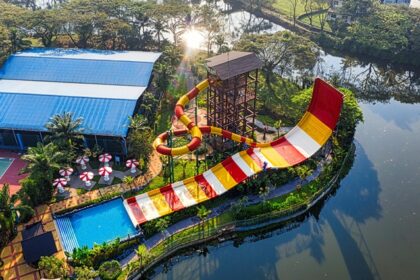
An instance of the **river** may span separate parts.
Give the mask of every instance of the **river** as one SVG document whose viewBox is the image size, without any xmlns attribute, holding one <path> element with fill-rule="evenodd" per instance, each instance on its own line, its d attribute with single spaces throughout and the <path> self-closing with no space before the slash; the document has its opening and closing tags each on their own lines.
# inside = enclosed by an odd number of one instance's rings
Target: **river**
<svg viewBox="0 0 420 280">
<path fill-rule="evenodd" d="M 386 68 L 399 76 L 397 80 L 405 82 L 394 85 L 384 84 L 387 78 L 381 76 L 385 72 L 372 63 L 355 62 L 351 67 L 345 67 L 345 61 L 354 60 L 323 53 L 319 74 L 327 75 L 333 72 L 340 72 L 342 80 L 359 89 L 359 100 L 366 121 L 358 126 L 355 137 L 356 155 L 353 166 L 341 183 L 335 194 L 326 200 L 316 215 L 311 215 L 288 231 L 277 229 L 259 236 L 251 236 L 245 239 L 243 243 L 224 242 L 216 246 L 207 246 L 208 251 L 205 255 L 196 253 L 176 257 L 156 268 L 151 278 L 156 280 L 173 279 L 310 279 L 419 279 L 420 269 L 420 158 L 420 110 L 418 84 L 410 78 L 419 74 Z M 231 19 L 236 17 L 235 25 L 241 27 L 237 22 L 249 19 L 250 15 L 244 12 L 236 12 L 230 15 Z M 376 77 L 368 77 L 374 85 L 372 89 L 366 79 L 373 71 Z M 270 32 L 281 30 L 277 25 L 267 31 Z M 257 22 L 262 19 L 253 19 Z"/>
</svg>

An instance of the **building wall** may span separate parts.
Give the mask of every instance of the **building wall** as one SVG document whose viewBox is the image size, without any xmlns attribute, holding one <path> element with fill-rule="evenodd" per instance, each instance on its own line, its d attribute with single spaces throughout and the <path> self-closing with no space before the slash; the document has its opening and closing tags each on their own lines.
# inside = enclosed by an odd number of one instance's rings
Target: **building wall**
<svg viewBox="0 0 420 280">
<path fill-rule="evenodd" d="M 27 150 L 28 147 L 36 146 L 38 142 L 42 142 L 44 137 L 46 133 L 24 131 L 0 129 L 0 149 L 10 150 L 23 152 Z M 125 140 L 121 138 L 117 137 L 96 136 L 92 135 L 85 135 L 85 146 L 89 148 L 93 148 L 97 144 L 104 149 L 104 152 L 108 152 L 114 155 L 119 155 L 125 157 L 127 153 L 126 149 Z"/>
</svg>

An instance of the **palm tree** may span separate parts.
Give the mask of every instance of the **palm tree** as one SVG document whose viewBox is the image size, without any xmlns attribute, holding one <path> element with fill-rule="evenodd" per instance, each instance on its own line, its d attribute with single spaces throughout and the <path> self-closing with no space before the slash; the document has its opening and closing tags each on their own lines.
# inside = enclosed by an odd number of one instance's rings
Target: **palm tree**
<svg viewBox="0 0 420 280">
<path fill-rule="evenodd" d="M 200 220 L 200 224 L 202 225 L 202 229 L 204 230 L 204 222 L 207 217 L 211 214 L 211 210 L 207 209 L 204 205 L 200 205 L 202 206 L 197 207 L 197 216 L 198 216 Z"/>
<path fill-rule="evenodd" d="M 17 194 L 10 196 L 9 185 L 5 183 L 0 191 L 0 237 L 0 246 L 6 244 L 11 235 L 15 232 L 16 221 L 20 215 L 26 218 L 30 218 L 34 214 L 34 210 L 30 206 L 20 204 L 16 205 L 18 198 Z"/>
<path fill-rule="evenodd" d="M 28 172 L 35 173 L 42 175 L 47 181 L 52 181 L 55 174 L 63 164 L 67 155 L 59 149 L 59 147 L 53 143 L 45 145 L 38 143 L 37 147 L 32 147 L 28 148 L 27 154 L 23 155 L 22 159 L 28 162 L 28 165 L 24 168 L 24 172 Z"/>
<path fill-rule="evenodd" d="M 132 117 L 129 117 L 130 121 L 130 125 L 129 126 L 130 128 L 135 130 L 142 131 L 150 132 L 151 129 L 149 125 L 148 127 L 148 122 L 147 118 L 142 115 L 138 114 L 137 114 Z"/>
<path fill-rule="evenodd" d="M 130 176 L 124 176 L 122 180 L 122 182 L 130 187 L 131 190 L 134 185 L 135 183 L 135 181 L 134 177 Z"/>
<path fill-rule="evenodd" d="M 50 141 L 55 143 L 62 149 L 69 152 L 82 146 L 83 142 L 83 135 L 80 133 L 84 130 L 81 127 L 84 118 L 78 118 L 74 119 L 73 113 L 67 112 L 61 113 L 63 114 L 54 115 L 46 125 L 46 127 L 50 133 L 46 138 L 47 141 Z"/>
<path fill-rule="evenodd" d="M 279 139 L 280 135 L 280 130 L 282 126 L 282 122 L 283 121 L 279 120 L 274 123 L 274 127 L 276 128 L 277 132 L 277 136 Z"/>
</svg>

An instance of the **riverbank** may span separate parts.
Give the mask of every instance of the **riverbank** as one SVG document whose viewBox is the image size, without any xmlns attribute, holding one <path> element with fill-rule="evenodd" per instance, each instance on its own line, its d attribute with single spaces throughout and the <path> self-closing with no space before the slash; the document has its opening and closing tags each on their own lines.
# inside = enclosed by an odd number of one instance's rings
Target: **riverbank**
<svg viewBox="0 0 420 280">
<path fill-rule="evenodd" d="M 233 6 L 233 10 L 243 10 L 257 17 L 259 17 L 281 26 L 287 30 L 291 31 L 303 36 L 307 37 L 318 44 L 326 51 L 338 56 L 349 56 L 354 57 L 365 63 L 374 63 L 382 67 L 390 68 L 389 66 L 400 71 L 404 70 L 418 72 L 419 70 L 418 66 L 414 60 L 410 60 L 402 61 L 398 58 L 402 55 L 394 56 L 384 52 L 375 52 L 371 53 L 366 50 L 361 52 L 360 49 L 363 48 L 354 42 L 344 43 L 344 39 L 333 32 L 328 30 L 322 30 L 316 26 L 305 23 L 300 19 L 305 18 L 306 14 L 298 16 L 295 22 L 286 15 L 278 11 L 270 5 L 263 5 L 258 9 L 250 7 L 249 4 L 241 0 L 229 0 L 229 4 Z M 353 48 L 349 48 L 349 44 L 353 46 Z M 415 56 L 415 52 L 411 53 Z"/>
<path fill-rule="evenodd" d="M 317 203 L 326 198 L 329 193 L 337 186 L 339 181 L 347 171 L 351 166 L 350 158 L 354 157 L 355 147 L 353 144 L 346 154 L 340 166 L 335 174 L 331 179 L 309 198 L 305 201 L 280 211 L 271 211 L 248 219 L 227 221 L 221 217 L 224 213 L 218 209 L 214 209 L 217 213 L 205 221 L 190 221 L 196 223 L 179 230 L 172 232 L 185 222 L 183 221 L 171 227 L 164 233 L 155 236 L 145 242 L 146 245 L 153 256 L 153 260 L 146 264 L 143 263 L 143 269 L 138 270 L 132 268 L 141 264 L 136 256 L 133 261 L 127 268 L 129 272 L 126 279 L 139 279 L 146 273 L 161 262 L 178 253 L 189 248 L 210 242 L 216 239 L 221 242 L 236 238 L 239 233 L 248 235 L 274 224 L 284 224 L 307 214 Z M 299 183 L 299 180 L 294 180 L 283 186 L 276 188 L 270 195 L 268 202 L 296 191 L 296 187 Z M 324 165 L 321 163 L 313 174 L 307 178 L 305 188 L 315 181 L 324 171 Z M 252 197 L 245 208 L 258 203 L 262 203 L 261 197 Z M 189 234 L 181 233 L 188 230 Z M 330 158 L 329 164 L 333 163 Z M 198 231 L 193 229 L 198 227 Z"/>
</svg>

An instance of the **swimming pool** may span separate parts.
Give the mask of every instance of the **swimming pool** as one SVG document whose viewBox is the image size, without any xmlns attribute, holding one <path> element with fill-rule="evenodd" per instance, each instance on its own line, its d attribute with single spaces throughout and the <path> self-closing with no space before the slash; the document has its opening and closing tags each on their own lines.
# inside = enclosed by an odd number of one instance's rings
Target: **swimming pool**
<svg viewBox="0 0 420 280">
<path fill-rule="evenodd" d="M 0 158 L 0 178 L 5 174 L 7 170 L 10 166 L 12 163 L 14 159 L 12 158 Z"/>
<path fill-rule="evenodd" d="M 133 225 L 123 205 L 123 201 L 120 197 L 97 205 L 56 218 L 55 222 L 59 231 L 61 242 L 65 251 L 72 252 L 74 248 L 86 246 L 92 248 L 95 243 L 100 244 L 111 241 L 117 238 L 126 238 L 137 234 L 138 232 Z"/>
</svg>

